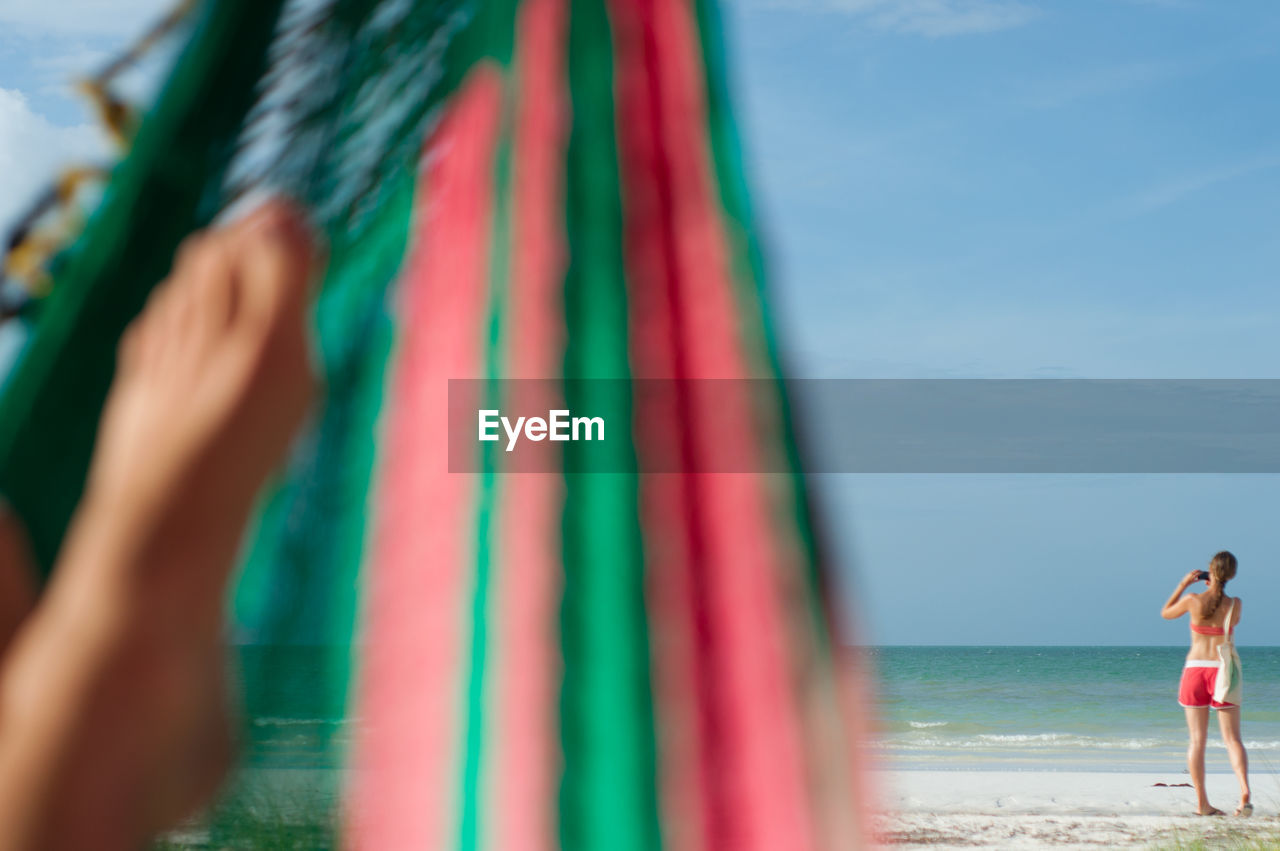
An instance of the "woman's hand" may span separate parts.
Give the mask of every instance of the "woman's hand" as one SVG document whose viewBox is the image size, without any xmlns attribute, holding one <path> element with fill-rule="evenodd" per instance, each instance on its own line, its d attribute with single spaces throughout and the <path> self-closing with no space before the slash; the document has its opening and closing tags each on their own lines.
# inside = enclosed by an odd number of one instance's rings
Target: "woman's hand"
<svg viewBox="0 0 1280 851">
<path fill-rule="evenodd" d="M 1194 569 L 1182 579 L 1162 608 L 1162 617 L 1166 619 L 1175 619 L 1188 611 L 1191 601 L 1196 598 L 1182 596 L 1188 587 L 1197 581 L 1201 581 L 1199 575 L 1200 571 Z"/>
</svg>

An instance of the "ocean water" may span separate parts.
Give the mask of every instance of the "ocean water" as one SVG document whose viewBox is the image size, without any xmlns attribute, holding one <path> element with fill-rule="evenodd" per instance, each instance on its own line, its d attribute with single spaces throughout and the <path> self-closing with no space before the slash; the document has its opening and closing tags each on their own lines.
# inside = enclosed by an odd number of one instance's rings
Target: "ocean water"
<svg viewBox="0 0 1280 851">
<path fill-rule="evenodd" d="M 879 647 L 864 651 L 877 674 L 878 739 L 873 746 L 894 768 L 1143 770 L 1183 770 L 1186 744 L 1185 716 L 1175 697 L 1186 651 L 1183 647 Z M 267 665 L 271 675 L 239 676 L 244 717 L 242 753 L 247 768 L 330 769 L 342 767 L 352 731 L 340 704 L 319 687 L 329 648 L 249 648 L 237 648 L 237 668 L 241 675 Z M 1253 771 L 1280 769 L 1280 647 L 1240 647 L 1245 676 L 1242 729 Z M 1210 718 L 1209 771 L 1229 771 L 1214 712 Z"/>
<path fill-rule="evenodd" d="M 242 765 L 251 769 L 309 769 L 329 770 L 342 768 L 350 742 L 351 724 L 345 717 L 344 702 L 326 687 L 326 665 L 334 652 L 333 648 L 309 646 L 240 646 L 234 647 L 231 674 L 239 695 L 241 730 L 240 753 Z"/>
<path fill-rule="evenodd" d="M 1184 710 L 1177 702 L 1177 687 L 1186 653 L 1185 647 L 879 647 L 865 650 L 878 679 L 879 738 L 874 747 L 893 768 L 1016 769 L 1118 771 L 1184 771 L 1187 736 Z M 1280 764 L 1280 647 L 1239 647 L 1244 673 L 1242 733 L 1249 754 L 1251 771 L 1273 773 Z M 1211 712 L 1207 770 L 1230 771 L 1215 714 Z"/>
</svg>

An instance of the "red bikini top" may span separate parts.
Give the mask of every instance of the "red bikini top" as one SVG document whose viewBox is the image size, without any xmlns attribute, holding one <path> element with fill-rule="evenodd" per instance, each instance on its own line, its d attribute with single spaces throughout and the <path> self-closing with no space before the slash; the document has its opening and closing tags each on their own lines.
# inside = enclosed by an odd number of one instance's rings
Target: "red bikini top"
<svg viewBox="0 0 1280 851">
<path fill-rule="evenodd" d="M 1234 612 L 1235 600 L 1233 600 L 1224 620 L 1224 627 L 1218 627 L 1203 625 L 1191 624 L 1191 629 L 1193 633 L 1214 636 L 1232 635 L 1230 630 Z"/>
</svg>

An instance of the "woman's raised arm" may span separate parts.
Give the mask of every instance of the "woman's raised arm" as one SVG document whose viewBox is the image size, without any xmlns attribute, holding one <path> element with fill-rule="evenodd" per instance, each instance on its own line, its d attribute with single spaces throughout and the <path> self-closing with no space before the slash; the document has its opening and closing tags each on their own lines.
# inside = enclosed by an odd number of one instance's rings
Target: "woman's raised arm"
<svg viewBox="0 0 1280 851">
<path fill-rule="evenodd" d="M 1193 570 L 1182 579 L 1164 605 L 1161 614 L 1164 619 L 1176 619 L 1189 611 L 1191 602 L 1195 598 L 1182 596 L 1188 587 L 1199 579 L 1199 570 Z"/>
</svg>

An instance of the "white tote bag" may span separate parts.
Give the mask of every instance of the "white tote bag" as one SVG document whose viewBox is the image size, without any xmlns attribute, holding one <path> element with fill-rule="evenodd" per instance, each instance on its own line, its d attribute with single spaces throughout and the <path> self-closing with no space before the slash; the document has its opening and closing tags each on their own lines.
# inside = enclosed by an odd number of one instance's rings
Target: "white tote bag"
<svg viewBox="0 0 1280 851">
<path fill-rule="evenodd" d="M 1218 648 L 1220 666 L 1216 677 L 1213 698 L 1214 702 L 1241 705 L 1243 680 L 1241 663 L 1234 644 L 1231 624 L 1234 612 L 1234 600 L 1225 620 L 1225 638 Z"/>
</svg>

